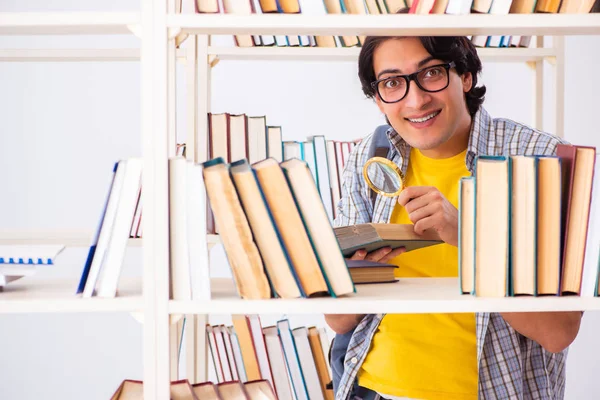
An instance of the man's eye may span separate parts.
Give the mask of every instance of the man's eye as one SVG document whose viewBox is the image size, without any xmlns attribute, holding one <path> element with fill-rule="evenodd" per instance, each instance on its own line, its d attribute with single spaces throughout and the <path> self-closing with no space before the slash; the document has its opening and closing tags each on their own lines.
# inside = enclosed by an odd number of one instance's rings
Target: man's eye
<svg viewBox="0 0 600 400">
<path fill-rule="evenodd" d="M 434 67 L 436 68 L 429 69 L 426 74 L 427 77 L 436 77 L 442 74 L 442 68 L 440 67 Z"/>
<path fill-rule="evenodd" d="M 398 79 L 389 79 L 384 82 L 385 89 L 386 88 L 390 89 L 398 87 L 400 84 L 400 80 Z"/>
</svg>

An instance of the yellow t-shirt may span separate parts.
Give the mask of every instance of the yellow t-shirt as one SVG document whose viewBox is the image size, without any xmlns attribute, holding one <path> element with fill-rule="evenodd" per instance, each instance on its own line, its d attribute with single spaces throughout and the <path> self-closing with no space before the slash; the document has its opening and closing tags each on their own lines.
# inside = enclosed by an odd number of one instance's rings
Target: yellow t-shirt
<svg viewBox="0 0 600 400">
<path fill-rule="evenodd" d="M 475 315 L 471 313 L 452 314 L 389 314 L 384 317 L 372 340 L 371 347 L 358 375 L 359 385 L 392 396 L 434 400 L 477 399 L 478 376 Z M 406 186 L 434 186 L 457 208 L 458 201 L 459 178 L 470 175 L 465 164 L 466 150 L 460 154 L 446 159 L 431 159 L 412 148 L 406 178 Z M 456 247 L 448 244 L 442 244 L 402 254 L 390 262 L 399 266 L 396 272 L 396 277 L 458 277 L 458 252 Z M 403 207 L 396 203 L 389 223 L 412 223 Z M 402 290 L 402 284 L 398 283 L 398 290 Z"/>
</svg>

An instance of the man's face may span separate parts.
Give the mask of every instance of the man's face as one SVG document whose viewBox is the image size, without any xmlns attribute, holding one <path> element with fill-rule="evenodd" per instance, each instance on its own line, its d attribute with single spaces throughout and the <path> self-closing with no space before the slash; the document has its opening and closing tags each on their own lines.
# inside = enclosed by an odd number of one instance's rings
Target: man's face
<svg viewBox="0 0 600 400">
<path fill-rule="evenodd" d="M 376 95 L 376 101 L 379 108 L 387 117 L 391 125 L 409 145 L 420 150 L 429 150 L 438 148 L 451 139 L 459 127 L 469 116 L 465 100 L 465 92 L 469 91 L 472 83 L 470 74 L 466 73 L 459 77 L 454 68 L 449 70 L 449 84 L 447 88 L 439 92 L 431 93 L 424 91 L 418 87 L 414 81 L 410 82 L 408 93 L 403 99 L 395 103 L 385 103 Z M 375 75 L 377 80 L 398 75 L 410 74 L 426 67 L 446 63 L 441 60 L 432 58 L 418 38 L 400 38 L 387 40 L 381 43 L 374 52 L 373 63 Z"/>
</svg>

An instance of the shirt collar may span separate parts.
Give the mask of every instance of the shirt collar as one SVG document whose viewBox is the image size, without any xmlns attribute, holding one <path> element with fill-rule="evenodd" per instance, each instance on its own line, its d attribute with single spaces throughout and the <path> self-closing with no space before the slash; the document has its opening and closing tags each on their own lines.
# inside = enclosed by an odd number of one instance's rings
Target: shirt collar
<svg viewBox="0 0 600 400">
<path fill-rule="evenodd" d="M 488 145 L 490 142 L 490 137 L 493 131 L 493 121 L 491 117 L 483 107 L 480 107 L 472 119 L 472 121 L 465 163 L 469 171 L 473 172 L 475 157 L 479 154 L 488 154 Z M 391 145 L 391 152 L 387 157 L 393 159 L 395 154 L 399 154 L 402 162 L 401 169 L 403 174 L 406 175 L 411 147 L 391 126 L 386 133 Z"/>
</svg>

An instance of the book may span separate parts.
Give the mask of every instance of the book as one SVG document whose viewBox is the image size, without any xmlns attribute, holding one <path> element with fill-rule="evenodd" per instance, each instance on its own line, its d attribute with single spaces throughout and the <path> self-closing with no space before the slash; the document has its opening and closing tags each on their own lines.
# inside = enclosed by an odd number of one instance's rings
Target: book
<svg viewBox="0 0 600 400">
<path fill-rule="evenodd" d="M 292 264 L 278 229 L 274 222 L 272 214 L 264 198 L 264 194 L 249 163 L 245 159 L 231 164 L 230 172 L 258 248 L 261 255 L 271 284 L 276 295 L 282 298 L 297 298 L 302 296 L 299 284 L 294 275 Z"/>
<path fill-rule="evenodd" d="M 241 382 L 237 381 L 231 381 L 227 382 L 218 383 L 217 388 L 219 393 L 223 400 L 250 400 L 244 386 Z"/>
<path fill-rule="evenodd" d="M 328 289 L 325 280 L 300 214 L 296 205 L 294 197 L 281 167 L 274 159 L 267 159 L 252 165 L 259 183 L 280 234 L 286 247 L 301 286 L 306 296 L 312 296 L 327 295 Z"/>
<path fill-rule="evenodd" d="M 562 187 L 561 180 L 561 159 L 557 157 L 538 157 L 538 193 L 537 216 L 537 295 L 555 295 L 559 293 L 561 246 L 561 207 L 562 203 L 561 196 Z"/>
<path fill-rule="evenodd" d="M 391 264 L 382 263 L 365 260 L 346 260 L 347 265 L 354 284 L 383 283 L 397 282 L 399 280 L 395 277 L 394 273 L 398 266 Z"/>
<path fill-rule="evenodd" d="M 280 164 L 285 174 L 307 232 L 330 292 L 332 296 L 339 296 L 354 293 L 355 289 L 343 256 L 341 252 L 324 206 L 314 181 L 311 178 L 311 174 L 306 163 L 297 159 L 291 159 Z"/>
<path fill-rule="evenodd" d="M 257 380 L 255 381 L 251 381 L 244 384 L 247 394 L 250 400 L 277 400 L 272 388 L 268 381 L 264 380 Z"/>
<path fill-rule="evenodd" d="M 222 400 L 217 390 L 215 385 L 211 382 L 202 382 L 204 383 L 193 384 L 192 387 L 194 393 L 199 400 Z"/>
<path fill-rule="evenodd" d="M 511 156 L 512 172 L 511 203 L 510 207 L 511 213 L 511 249 L 512 277 L 511 291 L 512 295 L 537 295 L 537 244 L 538 178 L 538 159 L 534 156 Z"/>
<path fill-rule="evenodd" d="M 561 283 L 561 293 L 566 295 L 575 294 L 579 296 L 580 292 L 586 246 L 586 240 L 588 232 L 594 169 L 596 158 L 596 149 L 592 147 L 564 145 L 557 145 L 557 155 L 565 160 L 566 165 L 570 164 L 571 170 L 566 173 L 569 193 L 564 224 L 564 244 Z"/>
<path fill-rule="evenodd" d="M 458 251 L 459 281 L 460 290 L 462 294 L 474 294 L 475 284 L 475 178 L 471 176 L 461 178 L 460 182 L 459 197 L 459 219 L 458 223 L 459 235 Z"/>
<path fill-rule="evenodd" d="M 406 251 L 410 251 L 426 247 L 443 243 L 443 242 L 437 233 L 432 231 L 419 235 L 414 232 L 414 225 L 410 224 L 390 224 L 368 223 L 339 227 L 335 227 L 334 232 L 338 241 L 344 257 L 348 257 L 354 254 L 358 250 L 363 249 L 369 252 L 385 247 L 390 247 L 394 249 L 401 247 L 405 247 Z"/>
<path fill-rule="evenodd" d="M 265 339 L 265 343 L 268 356 L 272 368 L 273 376 L 273 380 L 275 391 L 279 400 L 293 400 L 290 384 L 288 377 L 289 372 L 286 363 L 280 338 L 278 332 L 277 326 L 268 326 L 263 328 L 263 334 Z"/>
<path fill-rule="evenodd" d="M 111 400 L 143 400 L 143 382 L 138 380 L 124 380 L 117 389 L 111 398 Z"/>
<path fill-rule="evenodd" d="M 511 158 L 504 156 L 478 156 L 476 160 L 475 197 L 475 295 L 485 297 L 504 297 L 509 294 L 510 278 L 510 210 L 511 166 Z"/>
<path fill-rule="evenodd" d="M 252 235 L 249 224 L 230 176 L 228 167 L 220 157 L 203 164 L 204 168 L 204 176 L 207 193 L 211 206 L 230 265 L 238 293 L 244 299 L 266 299 L 271 297 L 271 288 L 265 273 L 263 263 Z"/>
<path fill-rule="evenodd" d="M 331 382 L 331 376 L 328 367 L 327 354 L 323 350 L 321 342 L 319 330 L 316 327 L 312 326 L 308 328 L 308 338 L 313 356 L 316 366 L 319 378 L 321 389 L 326 400 L 334 400 L 333 390 L 327 388 L 328 383 Z"/>
<path fill-rule="evenodd" d="M 170 389 L 170 396 L 171 400 L 199 400 L 195 394 L 192 387 L 187 379 L 182 380 L 171 382 Z"/>
</svg>

